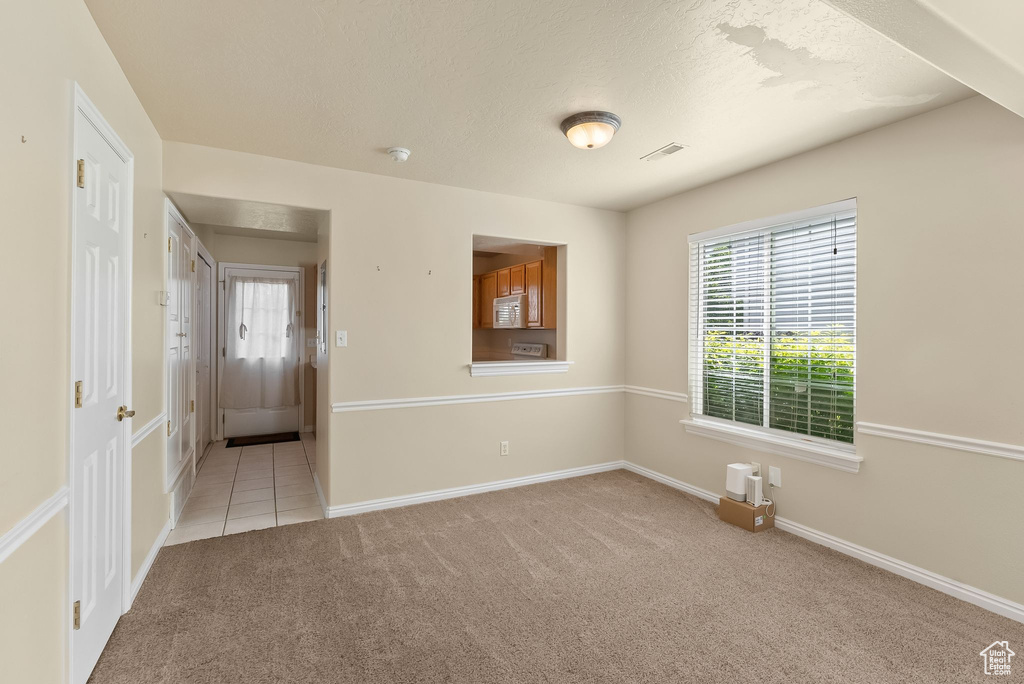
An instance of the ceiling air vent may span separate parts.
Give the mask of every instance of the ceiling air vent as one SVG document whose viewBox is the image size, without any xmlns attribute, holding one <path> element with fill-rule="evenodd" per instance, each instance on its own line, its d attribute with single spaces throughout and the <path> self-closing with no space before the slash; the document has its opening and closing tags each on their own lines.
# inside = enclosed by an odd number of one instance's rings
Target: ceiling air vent
<svg viewBox="0 0 1024 684">
<path fill-rule="evenodd" d="M 654 161 L 675 153 L 685 148 L 685 146 L 678 143 L 670 143 L 642 157 L 641 160 L 646 161 Z"/>
</svg>

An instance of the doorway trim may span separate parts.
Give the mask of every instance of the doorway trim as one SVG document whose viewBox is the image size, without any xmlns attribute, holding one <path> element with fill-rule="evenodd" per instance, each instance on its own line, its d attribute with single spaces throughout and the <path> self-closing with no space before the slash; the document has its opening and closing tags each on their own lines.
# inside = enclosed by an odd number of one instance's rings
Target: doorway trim
<svg viewBox="0 0 1024 684">
<path fill-rule="evenodd" d="M 80 112 L 125 163 L 126 175 L 124 226 L 122 233 L 122 245 L 125 251 L 124 279 L 119 299 L 124 315 L 122 370 L 124 404 L 132 407 L 132 348 L 131 344 L 133 263 L 134 155 L 105 119 L 77 82 L 72 82 L 71 139 L 68 162 L 69 224 L 70 235 L 68 271 L 71 283 L 76 282 L 75 258 L 78 235 L 75 207 L 77 203 L 77 142 L 81 139 L 77 120 Z M 76 496 L 73 474 L 74 420 L 74 384 L 77 370 L 74 363 L 74 324 L 78 298 L 72 287 L 67 325 L 69 345 L 66 359 L 69 371 L 67 382 L 67 417 L 66 470 L 68 482 L 68 541 L 66 610 L 64 617 L 67 640 L 67 657 L 66 678 L 71 683 L 74 671 L 72 666 L 75 632 L 71 612 L 74 587 L 73 562 L 77 536 L 74 503 Z M 126 613 L 131 603 L 131 542 L 132 418 L 121 423 L 124 457 L 121 463 L 122 513 L 120 517 L 122 546 L 122 581 L 121 614 Z"/>
<path fill-rule="evenodd" d="M 299 395 L 297 432 L 302 433 L 304 428 L 305 382 L 305 330 L 308 312 L 305 311 L 305 268 L 301 266 L 288 266 L 225 262 L 217 262 L 217 348 L 224 349 L 226 344 L 225 320 L 226 312 L 225 289 L 225 270 L 230 268 L 251 269 L 298 273 L 298 295 L 301 314 L 298 335 L 298 356 L 299 372 L 298 387 Z M 216 403 L 217 411 L 216 432 L 218 440 L 224 440 L 224 414 L 220 404 L 220 397 L 223 367 L 223 356 L 214 354 L 217 359 L 217 390 Z"/>
<path fill-rule="evenodd" d="M 209 332 L 209 351 L 211 363 L 210 384 L 210 396 L 206 397 L 208 403 L 207 418 L 210 422 L 211 443 L 217 441 L 218 432 L 217 427 L 219 388 L 218 376 L 219 368 L 219 357 L 216 353 L 218 346 L 218 263 L 196 234 L 195 239 L 197 256 L 208 263 L 211 268 L 210 306 L 211 316 L 211 324 Z M 197 470 L 205 454 L 204 444 L 204 454 L 196 453 L 196 464 Z M 197 280 L 196 287 L 196 293 L 198 298 L 199 289 Z"/>
</svg>

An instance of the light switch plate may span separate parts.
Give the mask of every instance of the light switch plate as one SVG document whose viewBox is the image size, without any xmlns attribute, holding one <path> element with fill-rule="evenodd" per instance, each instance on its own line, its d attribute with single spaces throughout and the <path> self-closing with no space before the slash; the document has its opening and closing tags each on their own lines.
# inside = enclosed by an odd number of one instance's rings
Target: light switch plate
<svg viewBox="0 0 1024 684">
<path fill-rule="evenodd" d="M 309 348 L 314 348 L 318 345 L 316 339 L 311 338 L 306 340 L 306 346 Z"/>
<path fill-rule="evenodd" d="M 347 347 L 347 331 L 341 330 L 336 330 L 336 347 Z"/>
</svg>

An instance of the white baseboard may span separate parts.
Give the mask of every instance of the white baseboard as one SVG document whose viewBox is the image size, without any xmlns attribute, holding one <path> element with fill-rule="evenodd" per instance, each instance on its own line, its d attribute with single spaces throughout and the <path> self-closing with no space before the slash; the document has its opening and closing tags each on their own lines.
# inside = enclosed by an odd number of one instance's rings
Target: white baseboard
<svg viewBox="0 0 1024 684">
<path fill-rule="evenodd" d="M 715 504 L 719 501 L 720 495 L 628 461 L 614 461 L 606 463 L 492 482 L 328 507 L 318 480 L 314 474 L 314 483 L 326 517 L 333 518 L 487 492 L 620 469 L 627 470 Z M 1017 603 L 996 595 L 814 529 L 777 515 L 775 522 L 778 529 L 832 549 L 1018 622 L 1024 623 L 1024 605 Z"/>
<path fill-rule="evenodd" d="M 143 562 L 139 571 L 132 581 L 131 586 L 128 605 L 125 607 L 124 612 L 128 611 L 133 603 L 157 556 L 160 550 L 163 546 L 171 529 L 171 521 L 168 519 L 154 542 L 154 543 Z"/>
<path fill-rule="evenodd" d="M 1024 605 L 1009 600 L 875 551 L 813 529 L 785 518 L 776 517 L 776 527 L 785 531 L 853 557 L 982 608 L 1024 624 Z"/>
<path fill-rule="evenodd" d="M 304 433 L 310 433 L 314 432 L 314 426 L 310 425 L 307 425 L 302 428 L 301 432 Z"/>
<path fill-rule="evenodd" d="M 550 481 L 581 476 L 623 468 L 623 461 L 613 461 L 605 463 L 485 483 L 425 492 L 416 494 L 384 498 L 329 507 L 326 516 L 330 518 L 361 514 L 372 511 L 387 509 L 470 495 Z"/>
<path fill-rule="evenodd" d="M 777 528 L 901 576 L 1018 622 L 1024 623 L 1024 605 L 1012 601 L 867 548 L 858 545 L 776 515 L 775 524 Z M 719 495 L 630 462 L 626 461 L 622 463 L 625 469 L 711 502 L 718 503 Z"/>
<path fill-rule="evenodd" d="M 714 493 L 665 475 L 628 461 L 623 461 L 623 468 L 627 470 L 643 476 L 710 502 L 718 504 L 720 496 Z"/>
<path fill-rule="evenodd" d="M 329 515 L 329 508 L 323 491 L 320 484 L 317 473 L 314 470 L 313 474 L 313 478 L 315 489 L 317 495 L 325 518 L 333 517 Z"/>
</svg>

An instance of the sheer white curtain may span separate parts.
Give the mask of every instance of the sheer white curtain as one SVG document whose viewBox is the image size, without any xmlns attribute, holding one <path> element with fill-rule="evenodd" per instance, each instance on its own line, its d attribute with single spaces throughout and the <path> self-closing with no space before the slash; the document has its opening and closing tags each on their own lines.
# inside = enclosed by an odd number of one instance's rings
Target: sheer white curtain
<svg viewBox="0 0 1024 684">
<path fill-rule="evenodd" d="M 297 325 L 295 318 L 297 285 L 295 280 L 231 276 L 226 285 L 226 345 L 220 407 L 231 409 L 293 406 L 298 404 L 298 370 Z"/>
</svg>

